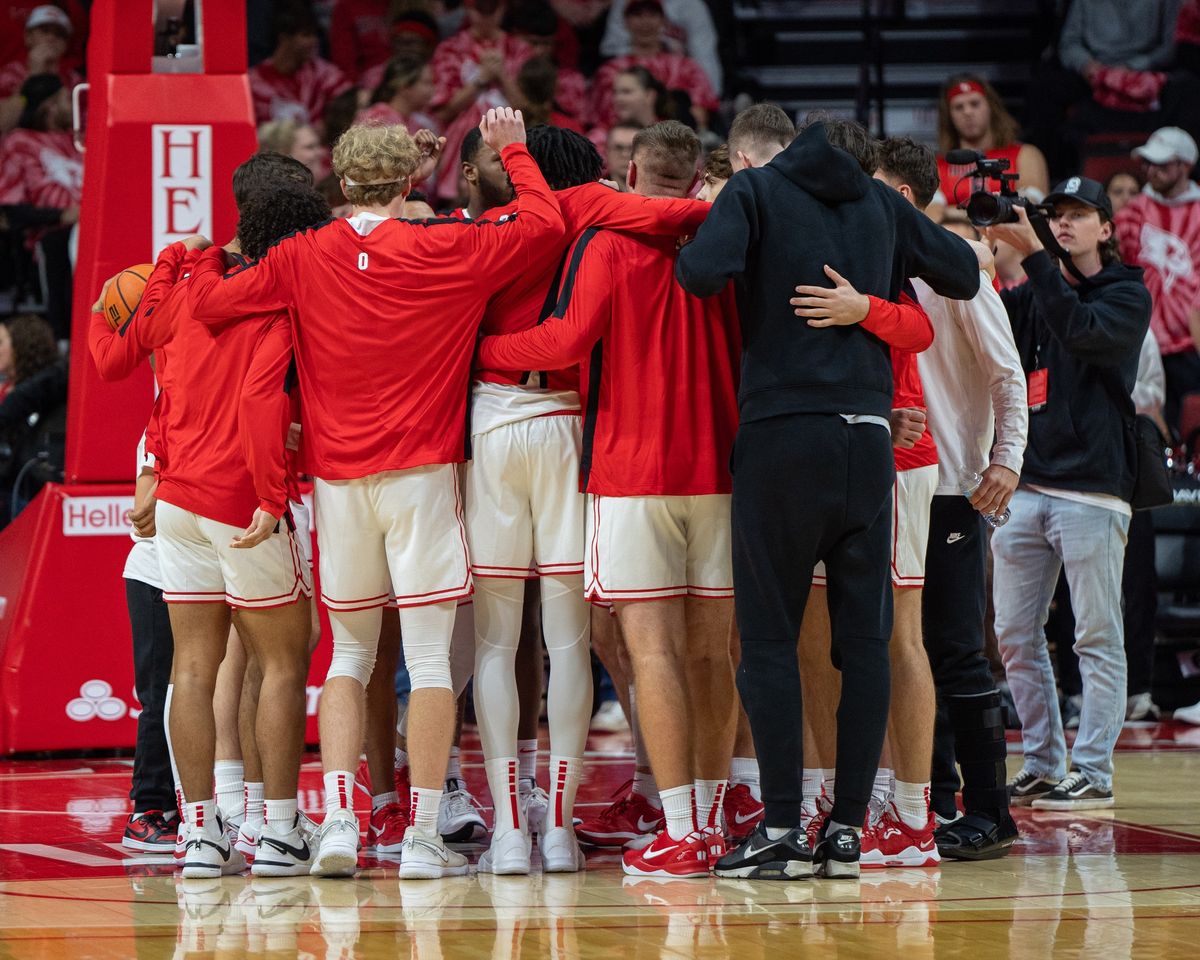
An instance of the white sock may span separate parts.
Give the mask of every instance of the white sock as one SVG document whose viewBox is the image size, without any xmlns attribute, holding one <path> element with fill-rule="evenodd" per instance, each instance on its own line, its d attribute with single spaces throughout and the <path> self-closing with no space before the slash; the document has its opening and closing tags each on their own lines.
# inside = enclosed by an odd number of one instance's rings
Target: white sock
<svg viewBox="0 0 1200 960">
<path fill-rule="evenodd" d="M 880 806 L 887 803 L 892 793 L 893 771 L 888 768 L 879 768 L 875 774 L 871 796 L 872 800 Z"/>
<path fill-rule="evenodd" d="M 819 795 L 821 787 L 821 770 L 813 768 L 805 768 L 802 773 L 802 790 L 803 798 L 806 803 L 814 803 Z"/>
<path fill-rule="evenodd" d="M 666 817 L 666 828 L 671 839 L 681 840 L 695 830 L 694 806 L 694 788 L 692 784 L 686 784 L 681 786 L 659 791 L 663 810 Z"/>
<path fill-rule="evenodd" d="M 755 799 L 761 801 L 761 791 L 759 765 L 756 757 L 734 757 L 731 761 L 731 768 L 729 781 L 730 785 L 743 785 L 748 788 Z"/>
<path fill-rule="evenodd" d="M 494 821 L 494 833 L 499 834 L 521 826 L 521 816 L 520 789 L 517 757 L 502 757 L 484 761 L 489 785 L 493 799 Z"/>
<path fill-rule="evenodd" d="M 186 822 L 194 829 L 205 829 L 214 834 L 218 831 L 217 820 L 217 808 L 216 801 L 212 799 L 202 801 L 186 803 L 185 812 Z"/>
<path fill-rule="evenodd" d="M 662 803 L 656 781 L 652 773 L 635 770 L 631 792 L 644 798 L 657 808 L 662 808 Z"/>
<path fill-rule="evenodd" d="M 519 766 L 519 777 L 523 779 L 532 779 L 536 781 L 538 748 L 540 743 L 536 739 L 518 740 L 517 751 Z"/>
<path fill-rule="evenodd" d="M 694 781 L 695 798 L 695 823 L 698 828 L 714 827 L 719 829 L 721 812 L 724 798 L 727 787 L 727 781 L 698 780 Z"/>
<path fill-rule="evenodd" d="M 376 812 L 386 805 L 394 803 L 399 803 L 399 797 L 397 791 L 392 791 L 372 796 L 372 813 Z"/>
<path fill-rule="evenodd" d="M 244 786 L 243 782 L 244 770 L 243 762 L 239 760 L 219 760 L 214 763 L 215 797 L 224 820 L 244 813 Z"/>
<path fill-rule="evenodd" d="M 274 830 L 280 832 L 290 832 L 296 822 L 298 811 L 298 803 L 296 798 L 280 800 L 265 799 L 266 823 Z"/>
<path fill-rule="evenodd" d="M 546 829 L 553 829 L 561 827 L 572 827 L 575 799 L 581 777 L 582 762 L 580 758 L 551 756 L 550 761 L 550 790 Z"/>
<path fill-rule="evenodd" d="M 245 822 L 252 825 L 261 826 L 265 821 L 264 794 L 264 783 L 246 782 L 244 786 Z"/>
<path fill-rule="evenodd" d="M 767 837 L 771 840 L 780 840 L 790 832 L 790 828 L 782 827 L 765 827 Z"/>
<path fill-rule="evenodd" d="M 827 825 L 824 831 L 825 835 L 829 836 L 842 829 L 850 829 L 854 831 L 856 835 L 861 835 L 862 830 L 861 825 L 855 826 L 843 824 L 830 820 Z"/>
<path fill-rule="evenodd" d="M 929 798 L 930 782 L 910 783 L 897 780 L 892 801 L 903 822 L 912 829 L 924 829 L 927 824 L 929 815 Z"/>
<path fill-rule="evenodd" d="M 443 791 L 413 787 L 411 793 L 412 826 L 416 828 L 425 836 L 430 839 L 437 838 L 438 818 L 438 813 Z"/>
<path fill-rule="evenodd" d="M 394 751 L 394 769 L 399 770 L 405 769 L 409 763 L 407 751 L 397 747 Z"/>
<path fill-rule="evenodd" d="M 460 760 L 460 748 L 456 746 L 451 748 L 446 770 L 446 780 L 452 779 L 461 780 L 462 774 Z"/>
<path fill-rule="evenodd" d="M 349 771 L 331 771 L 324 774 L 323 778 L 325 793 L 326 815 L 344 809 L 353 811 L 353 798 L 355 775 Z"/>
</svg>

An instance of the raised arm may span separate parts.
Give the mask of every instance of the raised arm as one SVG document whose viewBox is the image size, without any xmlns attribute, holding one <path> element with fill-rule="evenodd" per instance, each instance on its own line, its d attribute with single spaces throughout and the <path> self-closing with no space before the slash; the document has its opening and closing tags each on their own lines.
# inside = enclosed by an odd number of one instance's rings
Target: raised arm
<svg viewBox="0 0 1200 960">
<path fill-rule="evenodd" d="M 715 295 L 725 288 L 727 282 L 744 272 L 748 250 L 759 241 L 758 212 L 755 196 L 750 186 L 751 171 L 746 171 L 732 178 L 721 192 L 695 237 L 680 253 L 676 263 L 676 278 L 684 289 L 695 296 L 706 297 Z"/>
<path fill-rule="evenodd" d="M 516 370 L 542 370 L 563 369 L 585 359 L 595 343 L 607 330 L 611 316 L 611 299 L 613 277 L 610 261 L 601 245 L 589 246 L 595 231 L 589 230 L 584 233 L 569 255 L 568 265 L 557 305 L 552 316 L 540 325 L 515 334 L 485 337 L 481 340 L 478 351 L 479 366 L 489 369 Z"/>
<path fill-rule="evenodd" d="M 186 297 L 182 291 L 175 293 L 176 285 L 188 259 L 189 248 L 181 241 L 169 245 L 161 252 L 147 282 L 140 301 L 132 316 L 117 330 L 112 330 L 102 308 L 105 292 L 116 277 L 107 281 L 93 309 L 88 332 L 89 349 L 101 378 L 107 381 L 119 380 L 128 376 L 156 349 L 167 343 L 173 335 L 178 311 L 187 307 Z"/>
</svg>

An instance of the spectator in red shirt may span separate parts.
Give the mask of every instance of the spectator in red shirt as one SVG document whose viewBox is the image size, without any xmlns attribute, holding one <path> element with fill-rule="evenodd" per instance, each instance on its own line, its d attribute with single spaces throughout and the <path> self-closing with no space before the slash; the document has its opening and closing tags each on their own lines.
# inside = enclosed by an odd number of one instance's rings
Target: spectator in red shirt
<svg viewBox="0 0 1200 960">
<path fill-rule="evenodd" d="M 633 66 L 643 66 L 660 81 L 667 90 L 685 92 L 690 99 L 692 112 L 700 129 L 707 129 L 710 115 L 719 105 L 719 99 L 702 67 L 689 57 L 668 51 L 664 46 L 665 18 L 660 0 L 634 0 L 626 6 L 626 22 L 631 36 L 631 54 L 608 61 L 597 72 L 593 85 L 594 104 L 593 117 L 599 125 L 610 125 L 617 119 L 613 103 L 613 81 L 616 75 Z"/>
<path fill-rule="evenodd" d="M 11 59 L 0 68 L 0 135 L 12 129 L 16 124 L 24 105 L 19 95 L 20 88 L 28 77 L 41 74 L 57 74 L 69 88 L 82 80 L 76 71 L 70 68 L 65 59 L 73 29 L 70 17 L 57 6 L 43 5 L 35 8 L 30 14 L 25 24 L 24 39 L 26 53 L 24 57 Z"/>
<path fill-rule="evenodd" d="M 275 18 L 276 47 L 271 57 L 252 68 L 248 74 L 257 124 L 270 120 L 288 118 L 319 126 L 329 103 L 352 85 L 339 68 L 318 56 L 318 27 L 312 12 L 301 4 L 280 9 Z"/>
<path fill-rule="evenodd" d="M 475 124 L 474 117 L 489 109 L 511 105 L 521 98 L 515 79 L 521 66 L 531 55 L 528 45 L 500 29 L 507 8 L 501 0 L 466 0 L 467 24 L 461 31 L 438 46 L 433 59 L 436 89 L 431 106 L 446 129 L 446 155 L 453 156 L 459 151 L 464 138 Z M 457 195 L 457 170 L 446 164 L 438 177 L 436 195 L 443 200 Z"/>
<path fill-rule="evenodd" d="M 439 42 L 438 23 L 429 15 L 420 9 L 397 15 L 392 22 L 390 32 L 392 58 L 416 59 L 425 62 L 430 61 Z M 388 64 L 384 61 L 366 70 L 359 76 L 358 86 L 367 91 L 375 91 L 382 81 Z"/>
<path fill-rule="evenodd" d="M 380 82 L 373 92 L 370 105 L 359 112 L 355 122 L 375 122 L 404 125 L 411 134 L 420 129 L 428 129 L 436 132 L 439 128 L 435 120 L 425 113 L 434 93 L 434 77 L 432 68 L 427 60 L 409 55 L 395 56 L 388 62 Z"/>
<path fill-rule="evenodd" d="M 385 62 L 392 53 L 389 24 L 389 0 L 338 0 L 334 4 L 329 34 L 331 61 L 352 80 L 359 79 L 364 70 Z"/>
</svg>

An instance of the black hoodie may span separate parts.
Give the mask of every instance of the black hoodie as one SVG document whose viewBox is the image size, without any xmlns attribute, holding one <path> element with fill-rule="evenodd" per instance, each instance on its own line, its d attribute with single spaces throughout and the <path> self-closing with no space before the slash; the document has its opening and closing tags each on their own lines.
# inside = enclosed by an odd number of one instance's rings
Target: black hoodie
<svg viewBox="0 0 1200 960">
<path fill-rule="evenodd" d="M 732 278 L 736 279 L 744 348 L 739 396 L 741 421 L 746 422 L 789 413 L 867 414 L 888 418 L 893 403 L 889 347 L 859 325 L 812 328 L 795 315 L 789 302 L 797 285 L 833 286 L 823 270 L 828 263 L 860 292 L 896 302 L 905 279 L 919 275 L 941 295 L 967 300 L 977 293 L 980 274 L 975 253 L 966 242 L 932 222 L 890 187 L 865 175 L 852 155 L 829 144 L 823 124 L 813 124 L 765 167 L 738 172 L 722 191 L 694 240 L 680 252 L 675 276 L 687 291 L 697 296 L 714 296 Z"/>
<path fill-rule="evenodd" d="M 1002 294 L 1027 378 L 1037 368 L 1047 369 L 1047 396 L 1044 408 L 1031 414 L 1021 482 L 1060 489 L 1113 495 L 1129 501 L 1134 482 L 1128 425 L 1135 413 L 1131 395 L 1136 379 L 1140 350 L 1150 324 L 1151 298 L 1143 282 L 1141 269 L 1114 262 L 1077 287 L 1070 286 L 1047 253 L 1039 251 L 1022 262 L 1029 281 Z"/>
</svg>

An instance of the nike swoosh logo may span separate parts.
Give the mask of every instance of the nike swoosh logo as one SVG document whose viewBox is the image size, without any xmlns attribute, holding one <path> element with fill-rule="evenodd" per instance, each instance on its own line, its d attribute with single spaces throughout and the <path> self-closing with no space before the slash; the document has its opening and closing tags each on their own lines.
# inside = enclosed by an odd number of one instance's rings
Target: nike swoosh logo
<svg viewBox="0 0 1200 960">
<path fill-rule="evenodd" d="M 199 851 L 205 845 L 211 846 L 220 853 L 224 861 L 229 862 L 231 855 L 231 848 L 203 838 L 198 838 L 190 842 L 189 846 L 194 846 Z"/>
<path fill-rule="evenodd" d="M 273 847 L 281 853 L 288 854 L 300 860 L 305 860 L 309 859 L 311 855 L 309 846 L 306 840 L 302 841 L 302 846 L 298 847 L 293 846 L 275 838 L 268 837 L 264 835 L 260 837 L 260 845 L 268 844 Z"/>
<path fill-rule="evenodd" d="M 644 818 L 639 816 L 637 824 L 637 828 L 642 834 L 650 832 L 656 828 L 662 820 L 658 819 L 653 819 L 648 821 Z"/>
<path fill-rule="evenodd" d="M 740 826 L 753 820 L 761 816 L 761 812 L 757 812 L 746 815 L 739 813 L 734 813 L 734 820 L 736 825 Z"/>
<path fill-rule="evenodd" d="M 647 861 L 656 859 L 679 848 L 679 844 L 676 845 L 658 850 L 653 852 L 647 851 L 643 852 L 642 859 Z"/>
<path fill-rule="evenodd" d="M 952 544 L 964 539 L 964 534 L 960 533 L 952 533 L 947 537 L 946 544 Z"/>
</svg>

